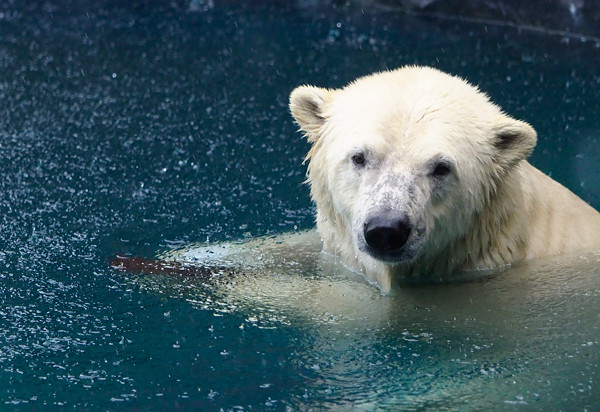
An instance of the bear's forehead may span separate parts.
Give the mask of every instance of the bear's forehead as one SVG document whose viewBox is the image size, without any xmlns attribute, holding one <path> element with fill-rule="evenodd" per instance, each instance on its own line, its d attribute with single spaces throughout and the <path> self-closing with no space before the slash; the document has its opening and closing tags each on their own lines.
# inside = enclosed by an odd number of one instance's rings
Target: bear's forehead
<svg viewBox="0 0 600 412">
<path fill-rule="evenodd" d="M 462 80 L 436 71 L 431 72 L 432 76 L 419 72 L 406 74 L 401 71 L 381 73 L 361 79 L 336 92 L 330 107 L 329 118 L 339 132 L 343 134 L 349 144 L 358 144 L 366 139 L 373 144 L 381 147 L 386 144 L 393 148 L 410 145 L 423 146 L 431 144 L 449 146 L 466 144 L 465 138 L 479 133 L 489 126 L 489 120 L 499 113 L 498 107 L 491 103 L 485 94 Z"/>
<path fill-rule="evenodd" d="M 384 118 L 412 118 L 417 120 L 422 116 L 429 113 L 438 112 L 440 117 L 458 112 L 468 115 L 474 115 L 482 109 L 493 107 L 486 96 L 473 87 L 459 79 L 444 75 L 440 78 L 431 79 L 427 76 L 420 76 L 413 78 L 405 76 L 394 76 L 383 74 L 361 79 L 338 91 L 333 101 L 334 113 L 338 112 L 344 116 L 360 114 L 365 118 L 380 121 Z"/>
<path fill-rule="evenodd" d="M 389 143 L 401 141 L 407 144 L 413 141 L 432 141 L 445 140 L 452 135 L 472 134 L 479 128 L 476 113 L 469 114 L 459 106 L 448 107 L 435 102 L 421 104 L 412 102 L 392 104 L 392 100 L 386 103 L 380 104 L 365 102 L 360 103 L 352 102 L 348 103 L 344 102 L 335 110 L 330 118 L 335 130 L 347 137 L 353 136 L 358 139 L 369 138 L 375 140 L 383 140 Z"/>
</svg>

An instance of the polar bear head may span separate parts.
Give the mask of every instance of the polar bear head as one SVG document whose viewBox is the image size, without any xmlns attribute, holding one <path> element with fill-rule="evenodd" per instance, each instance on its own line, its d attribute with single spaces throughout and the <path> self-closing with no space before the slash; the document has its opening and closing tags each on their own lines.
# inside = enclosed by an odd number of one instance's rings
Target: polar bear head
<svg viewBox="0 0 600 412">
<path fill-rule="evenodd" d="M 468 235 L 511 171 L 530 154 L 536 143 L 536 134 L 531 126 L 506 115 L 481 92 L 461 79 L 428 67 L 405 67 L 392 71 L 378 73 L 358 79 L 344 88 L 332 90 L 308 86 L 297 87 L 290 96 L 290 107 L 293 116 L 312 145 L 309 155 L 308 180 L 311 186 L 311 195 L 317 206 L 317 225 L 326 250 L 346 257 L 347 262 L 354 260 L 362 269 L 371 262 L 408 268 L 421 259 L 436 259 L 443 251 L 447 253 L 461 239 Z"/>
</svg>

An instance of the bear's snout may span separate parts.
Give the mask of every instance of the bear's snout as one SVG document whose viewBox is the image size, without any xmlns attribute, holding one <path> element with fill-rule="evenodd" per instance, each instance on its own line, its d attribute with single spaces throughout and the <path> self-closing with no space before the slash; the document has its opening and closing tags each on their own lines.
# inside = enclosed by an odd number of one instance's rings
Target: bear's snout
<svg viewBox="0 0 600 412">
<path fill-rule="evenodd" d="M 406 216 L 392 216 L 378 215 L 367 220 L 364 224 L 363 230 L 364 238 L 372 254 L 379 258 L 395 260 L 401 258 L 401 251 L 409 238 L 412 228 L 411 224 Z"/>
</svg>

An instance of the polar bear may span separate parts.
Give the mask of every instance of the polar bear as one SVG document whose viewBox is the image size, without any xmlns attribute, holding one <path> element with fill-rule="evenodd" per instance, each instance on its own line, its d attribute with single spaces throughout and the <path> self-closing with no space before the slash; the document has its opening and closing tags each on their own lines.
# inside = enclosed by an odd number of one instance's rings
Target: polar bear
<svg viewBox="0 0 600 412">
<path fill-rule="evenodd" d="M 495 273 L 514 263 L 546 256 L 600 249 L 600 214 L 570 191 L 529 164 L 526 159 L 536 144 L 536 132 L 529 124 L 509 117 L 483 93 L 463 80 L 429 67 L 408 66 L 363 77 L 343 88 L 334 90 L 308 86 L 299 86 L 290 95 L 290 111 L 312 146 L 306 158 L 308 162 L 307 180 L 317 211 L 317 234 L 313 231 L 216 245 L 194 244 L 160 254 L 158 261 L 122 257 L 115 262 L 116 267 L 139 272 L 189 274 L 213 278 L 227 272 L 255 273 L 258 277 L 235 283 L 240 295 L 255 291 L 273 290 L 270 298 L 281 294 L 284 289 L 325 291 L 320 302 L 330 302 L 334 293 L 345 296 L 365 294 L 363 286 L 341 282 L 332 285 L 330 276 L 337 265 L 362 274 L 386 295 L 395 281 L 444 280 L 466 280 Z M 316 277 L 299 276 L 300 272 L 317 273 Z"/>
<path fill-rule="evenodd" d="M 377 73 L 360 78 L 341 89 L 334 90 L 302 85 L 290 94 L 290 108 L 293 116 L 312 146 L 306 158 L 308 162 L 307 178 L 317 210 L 317 229 L 326 252 L 338 256 L 345 265 L 364 274 L 386 292 L 395 278 L 445 275 L 468 271 L 501 267 L 525 260 L 559 254 L 600 248 L 600 214 L 570 191 L 535 168 L 526 160 L 536 144 L 536 132 L 529 124 L 509 117 L 483 93 L 463 80 L 429 67 L 408 66 L 391 71 Z"/>
</svg>

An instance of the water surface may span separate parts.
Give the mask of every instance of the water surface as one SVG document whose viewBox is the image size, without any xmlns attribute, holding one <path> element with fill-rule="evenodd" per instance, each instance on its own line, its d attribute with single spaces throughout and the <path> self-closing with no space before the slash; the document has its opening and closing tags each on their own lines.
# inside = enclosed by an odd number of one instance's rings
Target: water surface
<svg viewBox="0 0 600 412">
<path fill-rule="evenodd" d="M 360 75 L 405 64 L 427 64 L 468 78 L 514 116 L 528 121 L 538 130 L 540 142 L 531 162 L 600 208 L 599 134 L 600 44 L 514 28 L 411 16 L 359 6 L 328 6 L 313 2 L 199 2 L 195 3 L 107 2 L 9 2 L 0 6 L 0 206 L 0 399 L 4 409 L 146 409 L 271 410 L 350 407 L 367 410 L 403 408 L 589 409 L 598 404 L 600 279 L 596 254 L 526 264 L 493 279 L 468 284 L 402 288 L 388 298 L 354 278 L 342 279 L 343 271 L 305 273 L 308 280 L 329 276 L 359 292 L 336 313 L 324 313 L 309 287 L 298 291 L 316 310 L 304 310 L 280 300 L 232 299 L 198 282 L 160 277 L 142 278 L 112 270 L 106 262 L 119 252 L 148 256 L 192 242 L 232 240 L 311 228 L 314 211 L 305 185 L 303 159 L 309 147 L 296 130 L 287 109 L 288 92 L 301 83 L 337 88 Z"/>
</svg>

